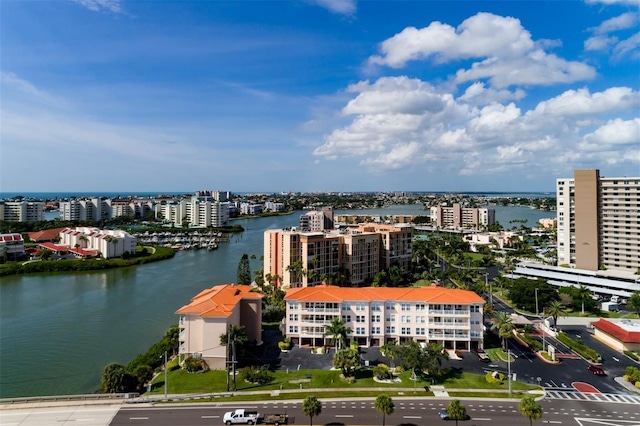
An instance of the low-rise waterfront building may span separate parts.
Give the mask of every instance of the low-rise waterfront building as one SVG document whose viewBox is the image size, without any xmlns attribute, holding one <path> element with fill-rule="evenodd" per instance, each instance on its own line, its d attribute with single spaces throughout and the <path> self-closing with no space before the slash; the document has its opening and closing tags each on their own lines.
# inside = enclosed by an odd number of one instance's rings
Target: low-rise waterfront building
<svg viewBox="0 0 640 426">
<path fill-rule="evenodd" d="M 78 227 L 76 228 L 64 228 L 59 234 L 60 239 L 57 246 L 61 246 L 68 247 L 68 251 L 76 254 L 79 256 L 94 256 L 99 253 L 104 258 L 112 258 L 119 257 L 126 253 L 135 255 L 137 242 L 135 237 L 123 230 L 106 230 L 97 228 L 85 227 Z"/>
<path fill-rule="evenodd" d="M 17 233 L 9 233 L 7 234 L 0 234 L 0 256 L 2 259 L 2 261 L 11 260 L 21 257 L 25 254 L 24 241 L 21 234 Z"/>
<path fill-rule="evenodd" d="M 623 351 L 640 352 L 640 320 L 634 319 L 606 319 L 602 318 L 592 324 L 594 331 L 594 336 L 601 341 L 614 349 L 618 351 Z"/>
<path fill-rule="evenodd" d="M 335 318 L 340 318 L 352 331 L 348 337 L 363 347 L 380 346 L 391 341 L 403 342 L 409 340 L 425 343 L 438 343 L 449 349 L 468 351 L 483 348 L 483 313 L 484 299 L 471 291 L 433 286 L 417 288 L 366 287 L 360 288 L 321 285 L 313 287 L 290 289 L 285 296 L 286 314 L 283 324 L 283 332 L 294 344 L 315 346 L 330 345 L 332 336 L 327 336 L 325 327 Z"/>
<path fill-rule="evenodd" d="M 227 284 L 212 287 L 204 290 L 191 299 L 191 302 L 176 311 L 179 316 L 179 354 L 203 359 L 212 369 L 225 369 L 227 358 L 226 346 L 221 345 L 220 336 L 226 334 L 230 325 L 236 325 L 244 327 L 249 342 L 261 343 L 262 318 L 261 307 L 262 294 L 252 291 L 252 286 Z"/>
<path fill-rule="evenodd" d="M 509 277 L 515 278 L 524 277 L 532 279 L 544 279 L 550 284 L 560 287 L 574 286 L 576 287 L 585 286 L 594 294 L 605 296 L 617 296 L 623 298 L 628 298 L 635 291 L 640 291 L 640 276 L 629 272 L 610 270 L 602 270 L 594 271 L 583 269 L 564 267 L 560 267 L 531 262 L 520 262 L 512 273 L 509 273 Z"/>
</svg>

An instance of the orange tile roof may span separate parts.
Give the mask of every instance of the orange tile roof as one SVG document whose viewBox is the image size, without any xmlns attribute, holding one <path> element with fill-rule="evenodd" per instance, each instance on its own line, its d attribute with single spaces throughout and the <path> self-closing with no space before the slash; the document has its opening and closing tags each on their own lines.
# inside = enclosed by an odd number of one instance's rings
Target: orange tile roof
<svg viewBox="0 0 640 426">
<path fill-rule="evenodd" d="M 292 289 L 287 292 L 284 300 L 338 302 L 345 301 L 384 301 L 388 300 L 409 301 L 424 301 L 430 303 L 464 304 L 479 303 L 485 303 L 484 299 L 472 291 L 439 287 L 434 285 L 425 287 L 411 288 L 369 287 L 362 288 L 342 287 L 327 285 Z"/>
<path fill-rule="evenodd" d="M 601 318 L 600 320 L 591 324 L 596 328 L 610 335 L 615 338 L 621 342 L 626 343 L 640 343 L 640 332 L 626 330 L 614 323 Z"/>
<path fill-rule="evenodd" d="M 227 284 L 213 287 L 202 291 L 191 299 L 191 303 L 184 306 L 175 312 L 177 314 L 191 314 L 210 317 L 226 317 L 230 316 L 238 303 L 243 299 L 261 299 L 264 295 L 251 291 L 253 287 L 248 285 L 243 285 Z"/>
</svg>

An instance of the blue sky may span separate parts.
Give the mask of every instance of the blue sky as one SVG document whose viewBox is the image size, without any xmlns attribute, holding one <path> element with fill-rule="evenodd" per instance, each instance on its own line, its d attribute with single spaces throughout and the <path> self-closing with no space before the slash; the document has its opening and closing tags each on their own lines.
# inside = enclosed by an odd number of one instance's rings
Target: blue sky
<svg viewBox="0 0 640 426">
<path fill-rule="evenodd" d="M 0 2 L 0 192 L 83 191 L 192 191 L 203 189 L 241 191 L 553 191 L 555 178 L 572 176 L 574 169 L 598 168 L 604 176 L 640 176 L 640 15 L 637 0 L 539 1 L 368 1 L 340 0 L 262 1 L 138 1 L 116 0 L 32 1 L 4 0 Z"/>
</svg>

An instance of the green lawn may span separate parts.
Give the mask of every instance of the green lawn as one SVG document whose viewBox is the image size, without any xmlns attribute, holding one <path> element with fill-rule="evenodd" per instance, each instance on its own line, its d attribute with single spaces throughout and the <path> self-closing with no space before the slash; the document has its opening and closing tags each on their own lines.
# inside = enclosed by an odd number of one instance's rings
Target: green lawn
<svg viewBox="0 0 640 426">
<path fill-rule="evenodd" d="M 264 385 L 257 385 L 244 382 L 238 374 L 236 381 L 237 391 L 265 391 L 313 388 L 336 389 L 342 395 L 351 388 L 414 388 L 422 394 L 426 394 L 425 387 L 431 386 L 432 382 L 429 377 L 418 377 L 414 387 L 414 381 L 410 379 L 411 371 L 404 372 L 399 375 L 401 381 L 394 383 L 380 383 L 373 380 L 371 370 L 362 370 L 357 372 L 355 382 L 351 384 L 340 378 L 340 372 L 335 370 L 301 370 L 292 372 L 278 371 L 272 373 L 274 378 L 272 382 Z M 181 369 L 168 372 L 168 393 L 173 394 L 202 393 L 225 393 L 227 389 L 225 372 L 221 370 L 212 370 L 202 373 L 188 373 Z M 435 380 L 433 384 L 439 384 L 451 389 L 506 389 L 506 385 L 488 384 L 483 375 L 479 375 L 454 371 L 446 378 Z M 159 374 L 153 382 L 151 394 L 164 394 L 164 374 Z M 529 390 L 537 387 L 517 382 L 513 382 L 513 389 Z"/>
</svg>

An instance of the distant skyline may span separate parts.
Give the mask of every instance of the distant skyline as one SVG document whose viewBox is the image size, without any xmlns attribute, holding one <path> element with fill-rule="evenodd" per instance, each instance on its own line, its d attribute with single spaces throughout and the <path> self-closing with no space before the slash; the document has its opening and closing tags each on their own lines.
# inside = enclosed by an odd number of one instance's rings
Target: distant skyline
<svg viewBox="0 0 640 426">
<path fill-rule="evenodd" d="M 640 4 L 637 0 L 535 1 L 375 1 L 333 0 L 270 1 L 173 1 L 79 0 L 34 1 L 2 0 L 0 10 L 0 192 L 178 192 L 205 189 L 239 192 L 322 191 L 464 191 L 553 192 L 556 178 L 572 177 L 574 169 L 600 169 L 602 176 L 640 176 Z"/>
</svg>

